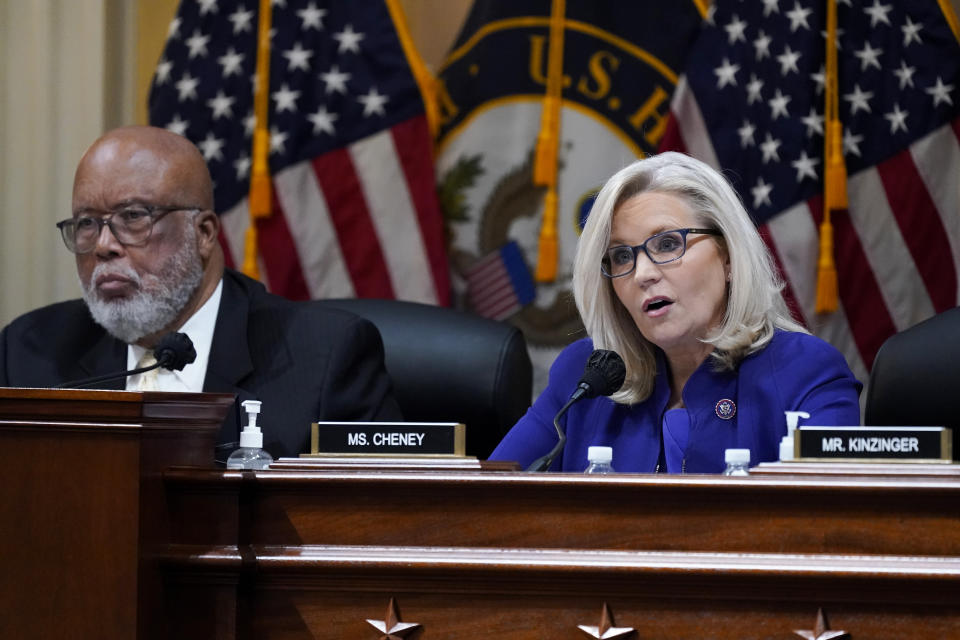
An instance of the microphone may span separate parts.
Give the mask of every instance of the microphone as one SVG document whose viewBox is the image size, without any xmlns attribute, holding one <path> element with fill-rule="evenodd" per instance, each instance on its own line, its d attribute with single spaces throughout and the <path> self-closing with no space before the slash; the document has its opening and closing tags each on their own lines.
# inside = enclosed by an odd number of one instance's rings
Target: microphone
<svg viewBox="0 0 960 640">
<path fill-rule="evenodd" d="M 575 402 L 585 397 L 608 396 L 619 390 L 624 382 L 626 374 L 625 365 L 621 357 L 615 352 L 608 350 L 596 349 L 589 357 L 583 374 L 576 388 L 564 406 L 559 410 L 554 419 L 554 425 L 558 435 L 558 442 L 550 452 L 533 462 L 526 470 L 536 472 L 547 470 L 562 450 L 566 441 L 566 436 L 559 420 Z"/>
<path fill-rule="evenodd" d="M 195 361 L 197 355 L 191 340 L 185 333 L 169 333 L 161 338 L 154 350 L 154 356 L 157 361 L 157 366 L 171 370 L 182 370 L 186 365 Z"/>
<path fill-rule="evenodd" d="M 190 339 L 185 333 L 168 333 L 161 338 L 154 350 L 154 356 L 157 362 L 150 366 L 83 379 L 58 385 L 53 388 L 82 388 L 120 378 L 138 374 L 162 367 L 169 370 L 182 370 L 186 365 L 196 361 L 196 352 Z"/>
</svg>

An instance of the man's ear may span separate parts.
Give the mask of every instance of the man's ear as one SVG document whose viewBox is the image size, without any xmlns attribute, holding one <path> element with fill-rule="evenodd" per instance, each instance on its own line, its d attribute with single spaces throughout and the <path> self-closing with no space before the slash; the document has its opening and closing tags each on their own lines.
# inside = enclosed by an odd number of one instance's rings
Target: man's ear
<svg viewBox="0 0 960 640">
<path fill-rule="evenodd" d="M 202 258 L 206 261 L 210 256 L 214 248 L 218 246 L 219 240 L 220 223 L 219 218 L 213 210 L 203 210 L 196 214 L 194 224 L 197 232 L 198 250 Z"/>
</svg>

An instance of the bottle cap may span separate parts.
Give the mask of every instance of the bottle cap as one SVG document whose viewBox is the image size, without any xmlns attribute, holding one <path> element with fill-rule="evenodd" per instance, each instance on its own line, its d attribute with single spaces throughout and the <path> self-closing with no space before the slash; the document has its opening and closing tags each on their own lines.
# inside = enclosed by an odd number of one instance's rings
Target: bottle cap
<svg viewBox="0 0 960 640">
<path fill-rule="evenodd" d="M 605 462 L 608 463 L 612 461 L 612 448 L 607 446 L 590 446 L 588 449 L 588 461 L 592 463 L 600 462 L 601 463 Z"/>
<path fill-rule="evenodd" d="M 729 464 L 733 463 L 738 464 L 748 464 L 750 461 L 750 449 L 729 448 L 725 450 L 725 463 Z"/>
</svg>

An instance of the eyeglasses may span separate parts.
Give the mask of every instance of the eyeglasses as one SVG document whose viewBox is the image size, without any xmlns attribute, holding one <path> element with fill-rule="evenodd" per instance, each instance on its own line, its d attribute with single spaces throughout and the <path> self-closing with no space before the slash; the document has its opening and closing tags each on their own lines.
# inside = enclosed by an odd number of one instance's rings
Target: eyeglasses
<svg viewBox="0 0 960 640">
<path fill-rule="evenodd" d="M 101 216 L 95 216 L 84 213 L 56 223 L 67 249 L 76 254 L 90 253 L 95 247 L 104 225 L 108 226 L 110 230 L 119 243 L 124 246 L 141 246 L 147 243 L 152 233 L 153 225 L 161 218 L 172 211 L 200 211 L 199 207 L 140 205 L 126 205 Z"/>
<path fill-rule="evenodd" d="M 713 229 L 697 228 L 687 228 L 665 231 L 652 236 L 639 246 L 620 245 L 608 248 L 601 261 L 601 272 L 610 279 L 625 276 L 635 271 L 637 257 L 642 249 L 653 264 L 665 264 L 679 259 L 685 254 L 688 234 L 702 234 L 722 236 L 721 232 Z"/>
</svg>

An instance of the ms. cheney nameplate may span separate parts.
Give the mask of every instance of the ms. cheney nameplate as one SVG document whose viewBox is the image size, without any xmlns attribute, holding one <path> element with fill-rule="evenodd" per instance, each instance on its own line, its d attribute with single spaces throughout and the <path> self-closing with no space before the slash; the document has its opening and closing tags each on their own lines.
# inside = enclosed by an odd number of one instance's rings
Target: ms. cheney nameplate
<svg viewBox="0 0 960 640">
<path fill-rule="evenodd" d="M 318 422 L 312 424 L 311 453 L 331 455 L 386 455 L 409 456 L 423 455 L 438 456 L 465 456 L 465 425 L 456 423 L 371 422 Z"/>
<path fill-rule="evenodd" d="M 797 459 L 810 460 L 846 460 L 862 462 L 876 461 L 933 462 L 950 462 L 952 458 L 951 430 L 944 427 L 832 427 L 802 426 L 795 431 L 795 455 Z"/>
</svg>

